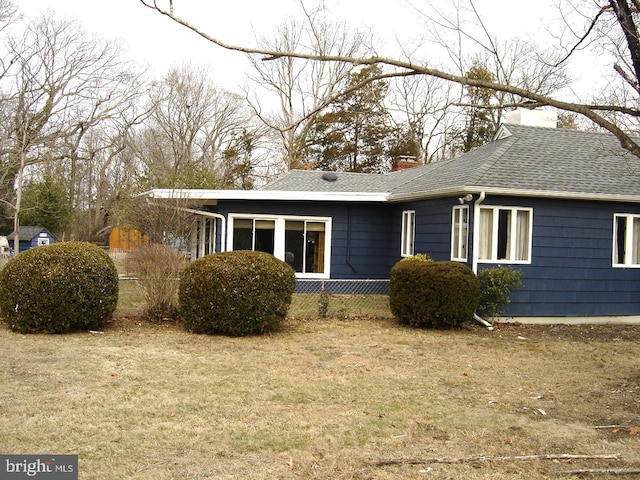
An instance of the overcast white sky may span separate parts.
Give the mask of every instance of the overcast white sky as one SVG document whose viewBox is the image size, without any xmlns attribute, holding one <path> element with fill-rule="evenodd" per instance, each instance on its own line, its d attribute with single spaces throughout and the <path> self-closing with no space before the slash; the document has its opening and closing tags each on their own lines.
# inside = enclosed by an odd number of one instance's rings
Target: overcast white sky
<svg viewBox="0 0 640 480">
<path fill-rule="evenodd" d="M 233 90 L 244 83 L 246 64 L 243 55 L 218 48 L 190 31 L 142 5 L 138 0 L 13 0 L 25 15 L 34 16 L 51 10 L 62 17 L 75 17 L 90 31 L 109 39 L 121 39 L 128 51 L 138 62 L 152 66 L 160 76 L 169 67 L 191 59 L 195 65 L 210 65 L 213 80 L 225 88 Z M 253 44 L 256 35 L 272 36 L 275 27 L 289 17 L 301 15 L 300 0 L 173 0 L 175 13 L 204 31 L 226 42 L 246 45 Z M 384 46 L 395 49 L 399 40 L 405 45 L 416 44 L 423 32 L 423 20 L 413 7 L 428 9 L 429 0 L 321 0 L 337 20 L 344 20 L 355 27 L 372 31 L 376 36 L 385 38 Z M 492 32 L 499 32 L 502 39 L 518 35 L 525 39 L 537 39 L 555 13 L 552 0 L 539 0 L 523 2 L 499 0 L 476 0 L 475 4 Z M 169 0 L 157 0 L 168 4 Z"/>
</svg>

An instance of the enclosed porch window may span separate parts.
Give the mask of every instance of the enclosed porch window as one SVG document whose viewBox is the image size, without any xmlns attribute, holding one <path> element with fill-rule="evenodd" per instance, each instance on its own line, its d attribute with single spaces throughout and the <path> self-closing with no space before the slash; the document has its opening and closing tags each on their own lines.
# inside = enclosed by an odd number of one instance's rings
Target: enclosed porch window
<svg viewBox="0 0 640 480">
<path fill-rule="evenodd" d="M 307 217 L 229 214 L 229 236 L 230 250 L 250 250 L 267 252 L 288 263 L 295 270 L 298 277 L 305 278 L 329 278 L 330 258 L 331 219 L 324 217 Z"/>
</svg>

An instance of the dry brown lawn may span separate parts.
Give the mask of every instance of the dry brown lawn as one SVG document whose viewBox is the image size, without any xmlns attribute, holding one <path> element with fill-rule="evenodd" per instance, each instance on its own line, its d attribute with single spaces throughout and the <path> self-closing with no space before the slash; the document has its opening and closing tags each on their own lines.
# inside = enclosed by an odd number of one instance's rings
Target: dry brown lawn
<svg viewBox="0 0 640 480">
<path fill-rule="evenodd" d="M 562 472 L 583 469 L 640 469 L 640 326 L 505 326 L 492 332 L 473 324 L 454 331 L 415 330 L 400 326 L 388 319 L 360 319 L 288 320 L 281 331 L 266 336 L 242 338 L 192 335 L 172 324 L 149 324 L 132 317 L 115 319 L 103 332 L 65 335 L 19 335 L 0 325 L 0 453 L 78 453 L 81 480 L 162 479 L 475 479 L 567 478 Z M 618 460 L 517 460 L 516 455 L 620 455 Z M 460 459 L 464 462 L 378 465 L 381 460 L 434 459 Z M 475 456 L 508 457 L 471 463 Z M 612 474 L 590 474 L 588 478 L 621 478 Z"/>
</svg>

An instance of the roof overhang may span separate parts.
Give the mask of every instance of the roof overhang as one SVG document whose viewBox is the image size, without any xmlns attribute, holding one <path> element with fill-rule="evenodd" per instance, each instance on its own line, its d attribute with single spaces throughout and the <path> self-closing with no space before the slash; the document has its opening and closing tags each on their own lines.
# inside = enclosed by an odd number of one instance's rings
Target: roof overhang
<svg viewBox="0 0 640 480">
<path fill-rule="evenodd" d="M 233 201 L 290 201 L 343 202 L 396 203 L 424 200 L 434 198 L 452 197 L 483 192 L 487 195 L 576 200 L 640 203 L 640 195 L 626 194 L 609 194 L 582 192 L 565 192 L 538 190 L 501 188 L 480 186 L 466 186 L 460 187 L 402 194 L 392 194 L 385 192 L 337 192 L 261 190 L 216 190 L 194 189 L 155 189 L 139 194 L 138 197 L 160 200 L 170 200 L 183 201 L 187 204 L 206 204 L 213 205 L 222 200 Z"/>
<path fill-rule="evenodd" d="M 388 200 L 393 203 L 422 200 L 432 198 L 438 198 L 456 196 L 468 194 L 478 194 L 483 191 L 486 195 L 539 198 L 597 201 L 616 202 L 640 203 L 640 195 L 626 194 L 609 194 L 582 192 L 564 192 L 540 190 L 518 189 L 478 186 L 467 186 L 450 189 L 433 190 L 426 192 L 416 192 L 409 194 L 393 194 L 389 195 Z"/>
<path fill-rule="evenodd" d="M 388 201 L 388 193 L 384 192 L 334 192 L 261 190 L 216 190 L 194 189 L 152 189 L 137 196 L 160 200 L 183 200 L 187 203 L 194 203 L 215 204 L 221 200 L 234 200 L 273 201 L 331 201 L 364 202 L 376 202 L 383 203 Z"/>
</svg>

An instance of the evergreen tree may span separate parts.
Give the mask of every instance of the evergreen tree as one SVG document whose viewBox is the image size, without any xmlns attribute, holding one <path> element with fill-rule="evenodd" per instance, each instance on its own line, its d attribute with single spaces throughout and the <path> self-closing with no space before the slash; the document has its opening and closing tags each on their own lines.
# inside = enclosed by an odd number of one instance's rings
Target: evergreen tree
<svg viewBox="0 0 640 480">
<path fill-rule="evenodd" d="M 495 97 L 495 92 L 487 88 L 471 86 L 466 86 L 466 95 L 468 102 L 465 108 L 465 126 L 463 130 L 458 132 L 459 140 L 454 148 L 454 151 L 468 152 L 477 147 L 485 144 L 492 140 L 497 128 L 493 115 L 492 101 Z M 495 80 L 494 75 L 485 67 L 476 61 L 467 73 L 466 77 L 471 79 L 490 82 Z"/>
<path fill-rule="evenodd" d="M 393 125 L 391 115 L 383 104 L 389 85 L 381 80 L 368 80 L 382 73 L 380 66 L 370 66 L 350 74 L 346 93 L 335 102 L 329 111 L 316 117 L 308 138 L 307 157 L 316 169 L 357 172 L 381 172 L 388 171 L 390 163 L 390 148 L 396 136 L 396 129 Z"/>
<path fill-rule="evenodd" d="M 61 183 L 54 181 L 52 177 L 46 176 L 42 181 L 29 183 L 25 186 L 23 194 L 23 207 L 20 216 L 20 225 L 32 225 L 43 226 L 56 235 L 60 235 L 70 227 L 72 218 L 72 209 L 67 189 Z"/>
</svg>

